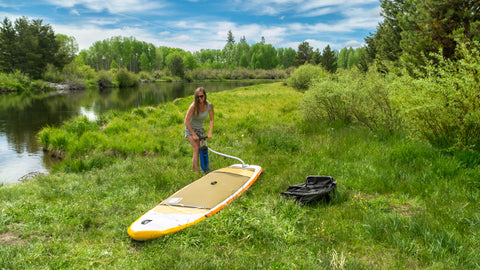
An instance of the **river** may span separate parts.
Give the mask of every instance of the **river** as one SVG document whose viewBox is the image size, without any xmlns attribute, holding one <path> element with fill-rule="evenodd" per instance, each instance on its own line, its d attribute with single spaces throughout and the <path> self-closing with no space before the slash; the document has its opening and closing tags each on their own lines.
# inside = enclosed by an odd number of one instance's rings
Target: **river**
<svg viewBox="0 0 480 270">
<path fill-rule="evenodd" d="M 48 93 L 36 95 L 25 95 L 15 93 L 7 94 L 0 94 L 0 185 L 18 182 L 21 177 L 33 172 L 48 173 L 54 164 L 60 162 L 43 153 L 42 148 L 37 139 L 37 134 L 45 126 L 57 126 L 69 119 L 79 116 L 86 116 L 90 119 L 94 119 L 100 114 L 109 110 L 118 110 L 123 111 L 142 106 L 153 106 L 171 101 L 177 98 L 192 95 L 195 89 L 200 86 L 204 86 L 207 92 L 216 92 L 265 82 L 203 82 L 201 83 L 161 83 L 141 84 L 138 88 L 124 89 L 110 89 L 100 92 L 98 90 L 70 91 L 63 93 Z"/>
</svg>

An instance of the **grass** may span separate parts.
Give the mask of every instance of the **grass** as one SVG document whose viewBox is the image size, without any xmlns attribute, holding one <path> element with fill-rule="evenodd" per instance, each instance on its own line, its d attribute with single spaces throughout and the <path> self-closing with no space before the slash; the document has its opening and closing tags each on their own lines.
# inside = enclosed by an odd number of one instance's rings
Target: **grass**
<svg viewBox="0 0 480 270">
<path fill-rule="evenodd" d="M 112 112 L 103 116 L 95 123 L 82 118 L 70 121 L 60 128 L 46 128 L 40 135 L 42 142 L 51 150 L 64 155 L 64 162 L 50 174 L 41 176 L 24 183 L 0 187 L 0 268 L 11 269 L 148 269 L 256 269 L 477 269 L 480 265 L 480 215 L 478 208 L 480 193 L 480 155 L 468 152 L 445 153 L 420 142 L 412 141 L 400 134 L 378 136 L 359 126 L 340 123 L 306 123 L 296 108 L 302 94 L 279 83 L 234 89 L 230 91 L 209 94 L 209 100 L 214 104 L 216 113 L 214 137 L 208 144 L 214 150 L 240 157 L 247 163 L 261 165 L 265 169 L 257 182 L 245 193 L 216 215 L 194 226 L 165 237 L 145 242 L 135 242 L 125 233 L 129 225 L 146 211 L 177 190 L 200 176 L 190 171 L 192 151 L 183 135 L 183 116 L 191 101 L 189 97 L 156 107 L 138 108 L 126 113 Z M 337 192 L 330 203 L 317 203 L 301 206 L 279 194 L 289 185 L 303 182 L 307 175 L 332 175 L 338 182 Z M 211 168 L 221 168 L 235 161 L 211 154 Z"/>
</svg>

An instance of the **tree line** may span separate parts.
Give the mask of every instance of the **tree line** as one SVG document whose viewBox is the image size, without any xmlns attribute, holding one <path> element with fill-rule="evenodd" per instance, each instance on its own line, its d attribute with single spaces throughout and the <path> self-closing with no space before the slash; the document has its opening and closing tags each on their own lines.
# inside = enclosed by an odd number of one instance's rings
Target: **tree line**
<svg viewBox="0 0 480 270">
<path fill-rule="evenodd" d="M 297 67 L 306 63 L 321 65 L 333 73 L 338 68 L 350 68 L 356 65 L 358 61 L 358 54 L 363 53 L 363 49 L 344 48 L 340 52 L 330 49 L 329 45 L 321 53 L 310 46 L 308 42 L 301 43 L 297 50 L 290 48 L 275 48 L 272 44 L 267 44 L 264 38 L 259 42 L 254 44 L 248 44 L 244 36 L 237 42 L 230 30 L 227 34 L 226 44 L 223 49 L 204 49 L 194 52 L 162 46 L 157 47 L 153 44 L 137 40 L 133 37 L 126 37 L 118 36 L 96 42 L 87 49 L 79 52 L 75 38 L 60 34 L 55 34 L 51 26 L 43 24 L 42 20 L 29 20 L 25 17 L 21 17 L 12 22 L 6 17 L 0 25 L 0 72 L 9 73 L 19 71 L 37 79 L 43 77 L 46 70 L 51 71 L 52 67 L 60 71 L 72 63 L 79 66 L 88 65 L 96 71 L 116 69 L 125 69 L 131 72 L 136 73 L 143 71 L 153 73 L 166 70 L 174 76 L 182 77 L 186 70 L 193 70 L 199 68 L 224 69 L 233 69 L 242 68 L 254 70 L 285 69 L 292 67 Z"/>
<path fill-rule="evenodd" d="M 202 49 L 193 53 L 177 48 L 171 48 L 162 46 L 156 47 L 152 44 L 137 40 L 133 37 L 123 37 L 119 36 L 96 42 L 88 49 L 80 52 L 79 57 L 82 63 L 89 65 L 97 70 L 108 70 L 114 68 L 125 68 L 135 73 L 142 71 L 153 72 L 166 69 L 172 71 L 173 75 L 182 75 L 184 70 L 192 70 L 198 68 L 229 69 L 243 68 L 252 69 L 272 69 L 277 68 L 284 69 L 292 67 L 297 67 L 306 63 L 321 64 L 328 70 L 335 72 L 336 68 L 351 68 L 359 62 L 359 55 L 365 51 L 364 49 L 343 48 L 340 52 L 332 50 L 329 45 L 321 54 L 317 48 L 315 52 L 308 42 L 301 43 L 297 51 L 291 48 L 276 48 L 272 45 L 265 42 L 264 38 L 259 42 L 252 45 L 248 44 L 244 36 L 237 43 L 231 31 L 227 35 L 226 43 L 223 49 Z"/>
</svg>

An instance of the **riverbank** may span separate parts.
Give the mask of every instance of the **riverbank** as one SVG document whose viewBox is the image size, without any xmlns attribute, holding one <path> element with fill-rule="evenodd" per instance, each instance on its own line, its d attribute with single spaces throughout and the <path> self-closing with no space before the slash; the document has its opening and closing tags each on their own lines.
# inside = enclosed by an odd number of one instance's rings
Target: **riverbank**
<svg viewBox="0 0 480 270">
<path fill-rule="evenodd" d="M 252 187 L 218 214 L 192 227 L 153 241 L 135 242 L 128 237 L 126 230 L 135 219 L 175 191 L 199 177 L 190 170 L 191 150 L 183 135 L 183 116 L 193 98 L 187 97 L 154 107 L 140 107 L 124 113 L 116 112 L 107 113 L 94 122 L 84 118 L 69 121 L 61 128 L 44 129 L 44 134 L 53 149 L 64 147 L 65 162 L 48 175 L 42 175 L 19 185 L 10 185 L 0 188 L 0 268 L 68 268 L 133 269 L 156 268 L 179 269 L 255 269 L 260 268 L 343 269 L 475 269 L 478 261 L 480 217 L 478 213 L 480 168 L 479 162 L 467 162 L 468 155 L 464 153 L 444 153 L 424 144 L 411 141 L 400 134 L 376 136 L 364 128 L 346 124 L 305 123 L 297 108 L 303 94 L 279 83 L 243 87 L 228 91 L 208 94 L 208 100 L 214 104 L 216 112 L 214 138 L 208 143 L 212 149 L 240 157 L 248 163 L 263 166 L 264 172 Z M 279 194 L 289 185 L 303 182 L 308 175 L 332 175 L 338 182 L 337 194 L 330 202 L 301 206 Z M 232 160 L 211 154 L 210 159 L 212 169 L 232 164 Z"/>
<path fill-rule="evenodd" d="M 138 88 L 117 89 L 119 88 L 98 91 L 94 89 L 75 91 L 68 90 L 63 92 L 53 91 L 47 93 L 31 94 L 12 94 L 0 95 L 0 149 L 6 149 L 0 152 L 0 185 L 17 182 L 19 178 L 33 171 L 47 172 L 58 162 L 42 151 L 43 147 L 39 144 L 37 135 L 41 128 L 48 126 L 60 126 L 62 122 L 81 116 L 85 116 L 90 120 L 99 118 L 104 112 L 112 110 L 119 111 L 129 111 L 133 108 L 145 106 L 156 106 L 192 94 L 197 87 L 202 86 L 208 89 L 209 93 L 228 90 L 255 84 L 266 83 L 265 81 L 233 81 L 229 82 L 173 83 L 156 83 L 140 84 Z"/>
</svg>

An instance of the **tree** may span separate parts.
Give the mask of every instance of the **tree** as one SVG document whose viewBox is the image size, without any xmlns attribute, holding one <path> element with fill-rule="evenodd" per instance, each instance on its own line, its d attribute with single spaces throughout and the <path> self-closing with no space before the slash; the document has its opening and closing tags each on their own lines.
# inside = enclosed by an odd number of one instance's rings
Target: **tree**
<svg viewBox="0 0 480 270">
<path fill-rule="evenodd" d="M 15 68 L 15 63 L 16 61 L 14 51 L 15 46 L 16 42 L 16 33 L 14 28 L 12 24 L 8 18 L 5 18 L 3 22 L 2 21 L 2 26 L 0 30 L 0 70 L 4 72 L 13 72 Z"/>
<path fill-rule="evenodd" d="M 312 64 L 317 65 L 321 63 L 322 56 L 318 48 L 312 53 L 311 62 Z"/>
<path fill-rule="evenodd" d="M 297 58 L 296 59 L 298 65 L 302 65 L 311 60 L 313 49 L 309 44 L 307 41 L 305 41 L 298 46 Z"/>
<path fill-rule="evenodd" d="M 278 48 L 280 49 L 277 49 L 277 56 L 279 60 L 279 65 L 280 65 L 284 68 L 292 67 L 293 66 L 297 66 L 297 62 L 296 61 L 297 57 L 297 53 L 294 49 L 290 48 L 285 48 L 287 49 L 282 48 Z"/>
<path fill-rule="evenodd" d="M 404 2 L 409 1 L 397 0 L 381 0 L 382 15 L 384 18 L 383 22 L 377 27 L 377 31 L 371 43 L 367 42 L 367 44 L 374 46 L 377 54 L 377 59 L 384 60 L 394 61 L 398 60 L 402 52 L 400 45 L 402 28 L 400 26 L 398 18 L 404 14 L 406 6 Z"/>
<path fill-rule="evenodd" d="M 55 66 L 60 69 L 61 69 L 66 65 L 72 62 L 77 54 L 79 49 L 75 37 L 71 37 L 61 34 L 57 34 L 56 36 L 56 40 L 59 46 L 58 50 L 55 56 Z"/>
<path fill-rule="evenodd" d="M 347 68 L 352 68 L 357 62 L 358 64 L 358 57 L 356 51 L 351 47 L 349 47 L 347 55 L 348 55 L 347 64 Z"/>
<path fill-rule="evenodd" d="M 231 31 L 230 30 L 228 31 L 227 42 L 223 50 L 223 52 L 225 56 L 226 62 L 228 67 L 233 67 L 237 66 L 238 60 L 237 62 L 236 56 L 236 52 L 235 54 L 236 49 L 234 37 Z"/>
<path fill-rule="evenodd" d="M 457 45 L 455 38 L 459 35 L 466 40 L 480 40 L 480 2 L 469 0 L 446 0 L 428 1 L 406 0 L 381 0 L 382 15 L 385 19 L 378 25 L 377 32 L 372 36 L 365 39 L 368 45 L 367 56 L 374 54 L 376 59 L 380 60 L 397 61 L 401 55 L 404 61 L 415 66 L 424 66 L 424 56 L 430 60 L 434 60 L 430 55 L 441 50 L 444 57 L 448 59 L 454 59 Z"/>
<path fill-rule="evenodd" d="M 358 61 L 357 65 L 356 65 L 361 72 L 366 73 L 369 69 L 369 67 L 371 63 L 372 62 L 370 57 L 368 56 L 367 47 L 362 47 L 360 51 L 359 61 Z"/>
<path fill-rule="evenodd" d="M 330 46 L 328 44 L 324 49 L 322 53 L 321 64 L 326 70 L 332 73 L 335 73 L 337 69 L 337 57 L 335 53 L 335 51 L 331 50 Z"/>
<path fill-rule="evenodd" d="M 146 53 L 144 52 L 142 52 L 139 59 L 140 65 L 140 69 L 143 71 L 151 71 L 152 67 L 152 64 L 149 59 Z"/>
<path fill-rule="evenodd" d="M 181 55 L 177 53 L 170 55 L 169 56 L 167 59 L 169 71 L 175 76 L 179 76 L 179 77 L 183 78 L 185 73 L 183 59 Z"/>
<path fill-rule="evenodd" d="M 238 66 L 247 68 L 249 66 L 250 52 L 250 47 L 246 40 L 244 35 L 240 40 L 240 41 L 237 45 L 237 54 L 239 57 L 239 61 Z"/>
<path fill-rule="evenodd" d="M 194 56 L 189 52 L 185 52 L 183 59 L 184 65 L 186 69 L 191 70 L 195 69 L 198 65 L 196 61 Z"/>
<path fill-rule="evenodd" d="M 399 18 L 399 23 L 402 29 L 400 46 L 405 53 L 407 61 L 416 65 L 423 65 L 424 63 L 418 60 L 423 53 L 429 59 L 433 59 L 429 53 L 436 53 L 441 49 L 443 57 L 447 59 L 454 59 L 457 43 L 455 40 L 455 34 L 460 31 L 466 40 L 472 40 L 480 34 L 480 28 L 478 24 L 480 20 L 480 1 L 474 1 L 447 0 L 427 1 L 415 1 L 411 0 L 407 8 L 407 13 Z"/>
<path fill-rule="evenodd" d="M 0 33 L 0 59 L 1 69 L 7 72 L 11 72 L 17 69 L 32 76 L 34 78 L 40 78 L 44 72 L 48 64 L 54 64 L 59 47 L 57 40 L 51 26 L 43 24 L 42 20 L 37 20 L 29 21 L 26 17 L 22 17 L 15 20 L 14 26 L 7 18 L 3 21 Z"/>
<path fill-rule="evenodd" d="M 346 47 L 341 50 L 340 51 L 339 53 L 337 66 L 340 68 L 347 69 L 348 65 L 348 54 L 347 49 Z"/>
</svg>

